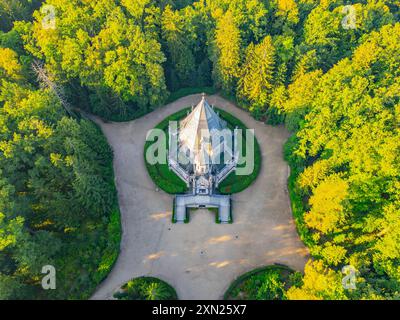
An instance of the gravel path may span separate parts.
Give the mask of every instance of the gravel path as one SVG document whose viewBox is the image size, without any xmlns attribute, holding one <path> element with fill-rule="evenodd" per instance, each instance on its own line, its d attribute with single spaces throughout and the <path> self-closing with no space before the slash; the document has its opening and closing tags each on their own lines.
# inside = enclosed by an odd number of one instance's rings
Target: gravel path
<svg viewBox="0 0 400 320">
<path fill-rule="evenodd" d="M 256 267 L 276 263 L 285 264 L 297 270 L 303 270 L 309 252 L 298 237 L 291 213 L 287 189 L 288 166 L 283 159 L 283 145 L 289 135 L 284 126 L 272 127 L 257 121 L 231 103 L 217 95 L 207 97 L 209 103 L 227 111 L 243 121 L 249 128 L 253 128 L 261 148 L 262 156 L 262 167 L 258 178 L 250 187 L 238 194 L 233 195 L 233 224 L 223 225 L 216 224 L 213 214 L 206 210 L 199 210 L 191 214 L 190 224 L 171 224 L 172 196 L 156 189 L 145 168 L 143 153 L 146 133 L 167 116 L 185 107 L 198 104 L 202 95 L 192 95 L 180 99 L 139 119 L 123 123 L 105 123 L 97 120 L 114 152 L 114 168 L 121 212 L 123 232 L 120 255 L 112 271 L 98 288 L 91 299 L 109 299 L 121 285 L 134 277 L 145 275 L 151 275 L 165 280 L 175 288 L 180 299 L 221 299 L 226 289 L 237 276 Z"/>
</svg>

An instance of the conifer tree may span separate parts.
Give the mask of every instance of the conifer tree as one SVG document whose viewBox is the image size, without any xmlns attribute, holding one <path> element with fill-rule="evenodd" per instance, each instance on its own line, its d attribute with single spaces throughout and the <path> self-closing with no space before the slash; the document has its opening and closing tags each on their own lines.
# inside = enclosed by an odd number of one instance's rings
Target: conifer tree
<svg viewBox="0 0 400 320">
<path fill-rule="evenodd" d="M 212 52 L 212 60 L 214 64 L 213 77 L 214 75 L 215 84 L 227 92 L 233 92 L 239 75 L 240 69 L 242 45 L 240 32 L 235 22 L 233 15 L 231 11 L 228 11 L 218 19 L 216 25 L 215 36 L 211 50 Z"/>
<path fill-rule="evenodd" d="M 266 36 L 260 44 L 256 45 L 252 43 L 249 45 L 246 51 L 246 57 L 242 69 L 238 87 L 238 94 L 242 99 L 246 101 L 251 105 L 250 110 L 257 113 L 263 112 L 267 109 L 274 83 L 275 55 L 275 50 L 270 36 Z"/>
</svg>

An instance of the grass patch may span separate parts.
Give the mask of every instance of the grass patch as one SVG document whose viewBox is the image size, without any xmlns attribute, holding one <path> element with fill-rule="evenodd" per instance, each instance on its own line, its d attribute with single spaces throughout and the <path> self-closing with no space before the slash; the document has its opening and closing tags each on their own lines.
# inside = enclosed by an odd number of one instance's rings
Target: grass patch
<svg viewBox="0 0 400 320">
<path fill-rule="evenodd" d="M 230 212 L 229 223 L 231 224 L 233 223 L 233 219 L 232 206 L 232 200 L 230 197 Z"/>
<path fill-rule="evenodd" d="M 269 265 L 252 270 L 240 276 L 234 280 L 224 295 L 224 300 L 286 300 L 286 290 L 293 285 L 297 281 L 299 273 L 295 272 L 291 269 L 282 265 Z"/>
<path fill-rule="evenodd" d="M 155 142 L 151 141 L 147 141 L 145 144 L 144 153 L 146 167 L 149 174 L 154 183 L 161 189 L 167 193 L 172 194 L 177 194 L 184 193 L 187 189 L 186 184 L 171 170 L 170 170 L 166 158 L 165 160 L 166 164 L 149 164 L 146 160 L 146 155 L 148 148 Z M 159 123 L 155 128 L 162 130 L 167 134 L 167 140 L 168 138 L 168 131 L 169 121 L 177 121 L 181 119 L 186 115 L 190 108 L 184 108 L 178 112 L 169 116 Z M 173 217 L 174 220 L 174 214 Z"/>
<path fill-rule="evenodd" d="M 251 174 L 247 175 L 237 175 L 236 172 L 232 172 L 226 179 L 222 181 L 218 187 L 218 191 L 222 194 L 230 194 L 237 193 L 242 191 L 251 185 L 256 179 L 260 171 L 261 167 L 261 153 L 259 145 L 257 140 L 255 137 L 254 148 L 254 168 Z M 242 130 L 242 135 L 243 141 L 242 148 L 242 154 L 246 153 L 245 147 L 246 143 L 245 129 L 246 131 L 247 127 L 241 121 L 227 112 L 218 108 L 216 108 L 222 118 L 227 122 L 228 126 L 232 130 L 237 127 Z M 237 167 L 242 167 L 245 165 L 240 165 Z"/>
<path fill-rule="evenodd" d="M 190 221 L 190 210 L 191 210 L 190 208 L 186 208 L 185 212 L 185 216 L 184 223 L 189 223 Z"/>
<path fill-rule="evenodd" d="M 169 194 L 179 194 L 187 191 L 187 186 L 174 172 L 170 170 L 167 163 L 163 164 L 158 164 L 150 165 L 145 158 L 146 167 L 151 178 L 158 187 Z M 248 175 L 237 175 L 233 172 L 219 185 L 218 190 L 221 194 L 230 194 L 242 191 L 252 184 L 258 175 L 261 167 L 261 155 L 259 145 L 256 139 L 255 140 L 254 149 L 255 147 L 254 169 L 252 173 Z M 237 127 L 243 130 L 243 148 L 245 148 L 245 131 L 247 128 L 242 122 L 227 112 L 215 107 L 215 109 L 226 122 L 229 128 L 233 129 Z M 163 130 L 168 135 L 168 126 L 170 121 L 178 121 L 184 118 L 191 109 L 190 107 L 181 110 L 176 113 L 169 116 L 159 123 L 155 128 Z M 149 141 L 145 143 L 144 156 L 146 155 L 148 148 L 155 142 Z M 174 214 L 172 218 L 174 220 Z"/>
<path fill-rule="evenodd" d="M 139 277 L 131 280 L 122 286 L 120 291 L 114 294 L 114 298 L 121 300 L 178 300 L 177 294 L 174 288 L 170 285 L 164 281 L 157 278 L 151 277 Z"/>
<path fill-rule="evenodd" d="M 174 197 L 173 201 L 173 205 L 172 214 L 171 221 L 172 223 L 176 223 L 177 222 L 176 215 L 176 208 L 175 210 L 176 204 L 176 198 Z"/>
<path fill-rule="evenodd" d="M 98 268 L 94 275 L 94 282 L 99 283 L 105 279 L 109 272 L 110 272 L 116 261 L 120 250 L 121 234 L 120 212 L 117 206 L 113 212 L 112 212 L 109 223 L 107 227 L 107 245 L 105 249 Z"/>
<path fill-rule="evenodd" d="M 214 213 L 215 217 L 215 223 L 220 224 L 221 222 L 219 218 L 219 208 L 208 208 L 209 211 L 213 213 Z"/>
</svg>

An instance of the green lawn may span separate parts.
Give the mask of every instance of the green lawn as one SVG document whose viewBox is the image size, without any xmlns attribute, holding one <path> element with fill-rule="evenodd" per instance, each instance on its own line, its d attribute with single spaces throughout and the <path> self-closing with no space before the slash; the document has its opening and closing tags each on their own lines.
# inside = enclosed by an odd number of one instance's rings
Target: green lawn
<svg viewBox="0 0 400 320">
<path fill-rule="evenodd" d="M 155 184 L 161 189 L 166 192 L 170 194 L 175 194 L 184 193 L 187 189 L 186 184 L 173 172 L 169 168 L 167 162 L 167 158 L 165 164 L 150 164 L 145 160 L 146 166 L 149 174 Z M 174 114 L 166 118 L 155 127 L 155 128 L 163 130 L 167 135 L 168 140 L 168 129 L 169 121 L 177 121 L 181 119 L 186 115 L 190 108 L 185 108 Z M 147 141 L 145 145 L 144 152 L 145 157 L 147 150 L 154 142 Z"/>
<path fill-rule="evenodd" d="M 187 189 L 186 184 L 174 173 L 170 170 L 167 163 L 163 164 L 157 164 L 151 165 L 145 159 L 146 166 L 150 176 L 156 185 L 161 189 L 170 194 L 175 194 L 184 193 Z M 260 148 L 256 139 L 254 146 L 255 150 L 254 169 L 252 173 L 248 175 L 242 175 L 238 176 L 235 172 L 232 173 L 219 185 L 218 190 L 221 194 L 230 194 L 239 192 L 247 188 L 257 177 L 259 173 L 261 165 L 261 159 Z M 227 122 L 229 128 L 233 129 L 237 127 L 243 130 L 243 150 L 245 150 L 245 132 L 246 126 L 239 120 L 227 112 L 217 108 L 215 108 L 223 119 Z M 168 129 L 169 121 L 178 121 L 184 118 L 190 109 L 190 107 L 181 110 L 171 115 L 158 124 L 155 128 L 163 130 L 167 135 L 168 140 Z M 144 150 L 144 155 L 146 155 L 147 149 L 155 142 L 146 142 Z"/>
<path fill-rule="evenodd" d="M 285 266 L 281 265 L 270 265 L 264 267 L 258 268 L 248 272 L 238 277 L 229 287 L 224 296 L 225 300 L 286 300 L 286 290 L 298 281 L 300 274 Z"/>
<path fill-rule="evenodd" d="M 174 288 L 170 285 L 164 281 L 157 278 L 151 277 L 139 277 L 129 281 L 121 287 L 121 291 L 114 294 L 114 298 L 121 300 L 178 300 L 177 294 Z"/>
<path fill-rule="evenodd" d="M 261 157 L 260 148 L 257 140 L 255 138 L 254 149 L 254 168 L 252 173 L 248 175 L 237 175 L 234 171 L 219 185 L 218 190 L 221 194 L 230 194 L 237 193 L 242 191 L 251 185 L 256 179 L 260 171 L 261 165 Z M 245 146 L 246 144 L 246 140 L 245 131 L 247 128 L 241 121 L 233 116 L 227 112 L 218 108 L 216 108 L 222 118 L 228 123 L 228 127 L 232 130 L 237 127 L 242 130 L 243 143 L 242 146 L 242 154 L 246 154 Z M 238 167 L 245 166 L 243 165 L 239 165 Z"/>
</svg>

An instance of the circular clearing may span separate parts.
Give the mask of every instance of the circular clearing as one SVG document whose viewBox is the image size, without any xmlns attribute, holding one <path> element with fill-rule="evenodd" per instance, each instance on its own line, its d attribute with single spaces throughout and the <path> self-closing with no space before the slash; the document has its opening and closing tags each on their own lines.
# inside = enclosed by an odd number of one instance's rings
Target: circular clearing
<svg viewBox="0 0 400 320">
<path fill-rule="evenodd" d="M 227 122 L 228 128 L 232 130 L 236 128 L 241 129 L 243 139 L 241 157 L 246 157 L 247 153 L 246 146 L 246 138 L 250 137 L 254 137 L 254 164 L 253 169 L 249 175 L 238 175 L 233 171 L 226 179 L 222 181 L 218 188 L 219 193 L 224 194 L 231 194 L 241 192 L 252 184 L 256 179 L 260 171 L 261 165 L 261 157 L 260 148 L 256 138 L 251 131 L 245 132 L 248 128 L 238 119 L 222 109 L 215 108 L 221 118 Z M 170 194 L 178 194 L 187 192 L 187 186 L 176 174 L 169 169 L 167 159 L 162 163 L 150 164 L 147 160 L 146 154 L 148 153 L 149 149 L 156 141 L 146 141 L 144 148 L 144 154 L 146 167 L 149 175 L 157 187 Z M 159 123 L 154 129 L 158 129 L 163 130 L 166 135 L 168 145 L 168 126 L 170 121 L 178 121 L 182 119 L 187 115 L 191 108 L 187 107 L 169 116 Z M 239 164 L 238 167 L 243 167 L 247 164 Z M 155 151 L 155 156 L 159 155 Z"/>
</svg>

